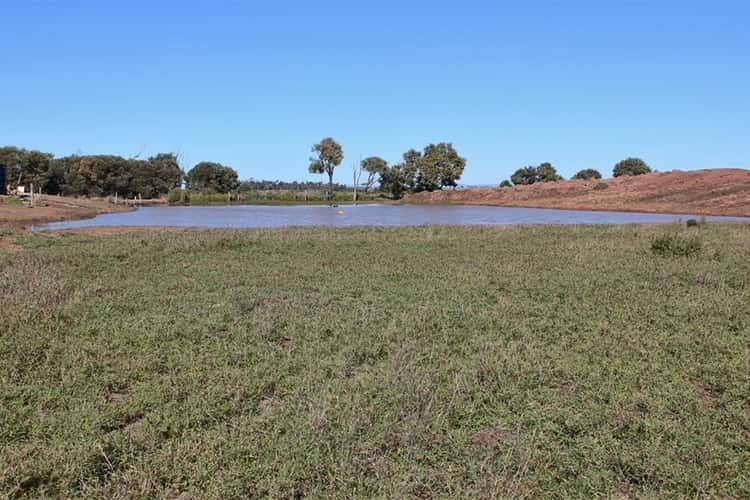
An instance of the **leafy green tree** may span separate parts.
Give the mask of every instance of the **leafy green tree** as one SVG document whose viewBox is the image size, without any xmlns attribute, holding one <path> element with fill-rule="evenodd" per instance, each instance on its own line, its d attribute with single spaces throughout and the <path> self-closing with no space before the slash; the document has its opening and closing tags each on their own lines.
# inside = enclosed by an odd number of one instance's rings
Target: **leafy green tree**
<svg viewBox="0 0 750 500">
<path fill-rule="evenodd" d="M 333 192 L 333 177 L 335 168 L 343 162 L 343 151 L 341 146 L 332 137 L 326 137 L 319 143 L 312 146 L 311 150 L 315 156 L 310 158 L 310 163 L 308 169 L 310 173 L 315 173 L 320 174 L 324 173 L 328 175 L 329 187 L 327 194 L 328 199 L 331 199 Z"/>
<path fill-rule="evenodd" d="M 57 159 L 51 159 L 48 169 L 45 175 L 43 186 L 43 192 L 47 194 L 52 194 L 54 195 L 63 193 L 65 186 L 65 173 L 66 175 L 65 165 Z"/>
<path fill-rule="evenodd" d="M 536 167 L 536 171 L 539 182 L 554 182 L 559 181 L 563 179 L 557 172 L 555 168 L 551 163 L 545 162 Z"/>
<path fill-rule="evenodd" d="M 573 179 L 590 180 L 601 179 L 602 177 L 601 173 L 594 169 L 583 169 L 576 173 Z"/>
<path fill-rule="evenodd" d="M 179 166 L 176 155 L 169 153 L 154 156 L 145 161 L 132 160 L 133 176 L 132 180 L 133 184 L 131 190 L 147 198 L 154 198 L 167 194 L 171 189 L 181 186 L 182 176 L 182 172 Z"/>
<path fill-rule="evenodd" d="M 545 162 L 536 167 L 532 166 L 528 166 L 520 168 L 511 175 L 511 181 L 516 185 L 528 185 L 540 182 L 553 182 L 562 180 L 562 178 L 551 163 Z"/>
<path fill-rule="evenodd" d="M 633 158 L 631 157 L 619 162 L 614 166 L 613 173 L 613 177 L 628 176 L 633 176 L 645 174 L 651 172 L 651 168 L 641 158 Z"/>
<path fill-rule="evenodd" d="M 399 175 L 393 175 L 394 180 L 400 179 L 403 184 L 403 191 L 416 191 L 420 181 L 420 164 L 422 157 L 422 153 L 414 149 L 410 149 L 402 155 L 402 163 L 396 165 L 399 167 L 396 172 Z"/>
<path fill-rule="evenodd" d="M 512 174 L 510 178 L 514 185 L 530 185 L 535 183 L 539 181 L 536 167 L 531 166 L 527 166 L 518 169 Z"/>
<path fill-rule="evenodd" d="M 508 187 L 512 187 L 512 184 L 508 179 L 504 180 L 499 184 L 499 187 L 503 188 Z"/>
<path fill-rule="evenodd" d="M 388 163 L 383 159 L 379 157 L 374 156 L 363 159 L 360 164 L 362 169 L 368 173 L 368 177 L 365 186 L 366 193 L 372 186 L 377 178 L 379 178 L 388 168 Z"/>
<path fill-rule="evenodd" d="M 427 145 L 422 154 L 418 159 L 416 163 L 418 170 L 417 178 L 415 188 L 416 191 L 432 191 L 448 187 L 455 187 L 462 174 L 466 164 L 466 160 L 458 155 L 452 144 L 448 143 L 440 143 Z"/>
<path fill-rule="evenodd" d="M 233 169 L 219 163 L 203 161 L 197 164 L 186 174 L 186 183 L 188 188 L 199 191 L 226 193 L 238 188 L 239 184 L 237 172 Z"/>
<path fill-rule="evenodd" d="M 404 164 L 397 164 L 385 169 L 380 175 L 379 184 L 381 191 L 388 193 L 394 199 L 399 199 L 407 189 L 407 176 L 404 171 Z"/>
<path fill-rule="evenodd" d="M 34 150 L 28 150 L 11 146 L 0 148 L 0 163 L 5 164 L 7 168 L 7 175 L 9 183 L 14 186 L 18 184 L 25 185 L 34 184 L 36 190 L 42 189 L 44 192 L 48 179 L 48 175 L 53 157 L 52 154 Z"/>
<path fill-rule="evenodd" d="M 8 183 L 12 186 L 16 186 L 19 181 L 19 177 L 24 159 L 28 151 L 24 149 L 13 146 L 5 146 L 0 148 L 0 164 L 4 164 L 7 168 L 7 177 Z"/>
</svg>

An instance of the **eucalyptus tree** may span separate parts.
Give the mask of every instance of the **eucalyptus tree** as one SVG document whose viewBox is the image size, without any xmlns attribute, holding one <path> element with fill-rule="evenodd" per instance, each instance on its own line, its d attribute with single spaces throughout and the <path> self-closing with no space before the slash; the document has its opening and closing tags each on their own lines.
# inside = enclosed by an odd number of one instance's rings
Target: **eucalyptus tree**
<svg viewBox="0 0 750 500">
<path fill-rule="evenodd" d="M 328 175 L 328 186 L 327 197 L 330 201 L 333 193 L 333 177 L 335 168 L 342 163 L 344 157 L 342 147 L 332 137 L 327 137 L 311 147 L 313 155 L 310 159 L 310 163 L 308 169 L 310 173 L 322 174 L 324 173 Z"/>
<path fill-rule="evenodd" d="M 361 168 L 369 174 L 365 186 L 365 192 L 369 191 L 377 178 L 381 177 L 388 168 L 388 163 L 383 159 L 376 156 L 366 158 L 360 162 Z"/>
</svg>

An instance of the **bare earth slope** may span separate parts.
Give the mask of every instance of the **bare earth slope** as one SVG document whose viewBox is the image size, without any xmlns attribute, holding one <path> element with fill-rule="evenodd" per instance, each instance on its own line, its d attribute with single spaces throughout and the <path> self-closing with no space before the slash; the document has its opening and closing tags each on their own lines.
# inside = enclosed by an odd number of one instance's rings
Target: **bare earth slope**
<svg viewBox="0 0 750 500">
<path fill-rule="evenodd" d="M 10 226 L 14 228 L 22 228 L 30 225 L 65 220 L 79 219 L 93 217 L 99 214 L 132 210 L 132 207 L 125 205 L 115 205 L 103 199 L 95 198 L 75 198 L 41 195 L 36 198 L 35 206 L 9 204 L 5 203 L 0 204 L 0 225 Z"/>
<path fill-rule="evenodd" d="M 679 213 L 706 215 L 750 216 L 750 170 L 725 168 L 690 171 L 675 171 L 595 181 L 573 180 L 503 188 L 476 188 L 409 195 L 404 201 L 411 203 L 440 204 L 445 203 L 568 209 Z"/>
</svg>

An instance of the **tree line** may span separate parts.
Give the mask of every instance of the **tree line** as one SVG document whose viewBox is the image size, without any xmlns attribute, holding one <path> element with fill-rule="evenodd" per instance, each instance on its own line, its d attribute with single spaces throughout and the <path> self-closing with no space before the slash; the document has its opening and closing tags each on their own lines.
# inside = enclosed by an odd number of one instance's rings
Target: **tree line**
<svg viewBox="0 0 750 500">
<path fill-rule="evenodd" d="M 510 187 L 514 185 L 528 185 L 543 182 L 552 182 L 563 180 L 562 176 L 558 174 L 555 168 L 551 163 L 546 162 L 536 166 L 526 166 L 518 169 L 511 175 L 509 180 L 504 180 L 500 183 L 500 187 Z M 616 164 L 613 169 L 613 177 L 641 175 L 652 172 L 652 170 L 646 162 L 639 158 L 635 158 L 631 157 L 621 161 Z M 602 178 L 602 174 L 598 170 L 589 168 L 578 171 L 571 179 L 593 180 Z"/>
<path fill-rule="evenodd" d="M 156 198 L 184 188 L 190 191 L 204 193 L 221 193 L 277 190 L 324 191 L 330 200 L 335 192 L 349 189 L 346 185 L 333 182 L 334 171 L 344 160 L 343 148 L 333 138 L 326 138 L 312 147 L 313 155 L 308 166 L 309 172 L 328 175 L 327 184 L 315 182 L 248 180 L 240 181 L 237 171 L 220 163 L 204 161 L 198 163 L 186 172 L 181 169 L 177 155 L 170 153 L 161 153 L 146 159 L 121 157 L 116 155 L 71 155 L 58 158 L 50 153 L 11 146 L 0 147 L 0 163 L 6 166 L 11 187 L 33 185 L 36 192 L 77 196 L 110 196 Z M 411 149 L 403 154 L 401 161 L 392 165 L 380 157 L 372 156 L 364 159 L 354 165 L 354 184 L 368 192 L 376 188 L 394 198 L 399 198 L 408 192 L 431 191 L 457 185 L 467 161 L 459 155 L 451 143 L 428 144 L 422 151 Z M 366 181 L 359 186 L 360 176 L 366 173 Z"/>
<path fill-rule="evenodd" d="M 161 196 L 181 184 L 183 174 L 179 166 L 177 156 L 171 153 L 163 153 L 144 159 L 128 158 L 112 155 L 72 155 L 56 158 L 53 154 L 11 146 L 0 147 L 0 164 L 7 166 L 8 182 L 13 186 L 29 186 L 33 184 L 35 190 L 48 194 L 59 194 L 79 196 L 102 196 L 117 195 L 125 197 L 135 197 L 152 198 Z"/>
<path fill-rule="evenodd" d="M 8 180 L 11 186 L 34 184 L 35 190 L 51 194 L 156 198 L 183 187 L 194 192 L 209 193 L 222 193 L 279 190 L 296 190 L 325 191 L 327 199 L 332 199 L 333 193 L 347 189 L 345 185 L 333 182 L 334 171 L 344 160 L 343 147 L 332 138 L 328 137 L 313 146 L 308 168 L 309 173 L 325 174 L 328 178 L 327 185 L 320 182 L 295 182 L 253 180 L 240 181 L 236 170 L 216 162 L 201 161 L 185 173 L 180 167 L 178 157 L 172 153 L 162 153 L 145 159 L 106 155 L 72 155 L 56 158 L 53 154 L 11 146 L 0 147 L 0 163 L 7 167 Z M 368 192 L 376 188 L 395 199 L 400 198 L 406 193 L 437 190 L 457 185 L 467 163 L 450 143 L 442 142 L 428 145 L 421 150 L 411 149 L 404 153 L 400 161 L 391 165 L 380 156 L 371 156 L 353 164 L 353 185 Z M 558 181 L 563 179 L 551 163 L 546 162 L 536 166 L 526 166 L 518 169 L 506 180 L 501 183 L 501 187 Z M 651 168 L 640 158 L 628 158 L 617 163 L 613 169 L 613 177 L 651 173 Z M 601 173 L 594 169 L 585 169 L 576 173 L 573 179 L 601 179 Z M 364 183 L 359 182 L 363 174 L 367 174 Z"/>
<path fill-rule="evenodd" d="M 382 158 L 377 156 L 368 157 L 353 165 L 353 184 L 358 187 L 361 173 L 368 173 L 363 187 L 367 192 L 377 183 L 379 189 L 394 198 L 400 198 L 407 192 L 433 191 L 447 187 L 456 187 L 466 165 L 466 160 L 459 155 L 451 143 L 428 144 L 422 151 L 411 149 L 404 153 L 400 162 L 392 165 Z M 344 158 L 342 146 L 331 137 L 327 137 L 311 147 L 312 154 L 308 168 L 309 173 L 325 174 L 328 178 L 328 196 L 333 192 L 333 177 L 336 167 L 342 163 Z"/>
</svg>

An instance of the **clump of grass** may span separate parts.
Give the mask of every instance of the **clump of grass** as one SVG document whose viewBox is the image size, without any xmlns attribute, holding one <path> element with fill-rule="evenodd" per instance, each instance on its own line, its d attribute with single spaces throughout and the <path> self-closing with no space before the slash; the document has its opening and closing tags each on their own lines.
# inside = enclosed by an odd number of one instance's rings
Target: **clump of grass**
<svg viewBox="0 0 750 500">
<path fill-rule="evenodd" d="M 672 233 L 659 236 L 654 239 L 651 244 L 651 249 L 654 254 L 664 257 L 689 257 L 697 255 L 701 253 L 703 249 L 703 244 L 701 239 L 697 237 L 686 237 Z"/>
<path fill-rule="evenodd" d="M 699 227 L 700 225 L 699 221 L 691 218 L 686 221 L 686 227 Z"/>
<path fill-rule="evenodd" d="M 23 200 L 17 197 L 13 196 L 0 196 L 0 204 L 10 205 L 14 205 L 18 206 L 23 205 Z"/>
</svg>

